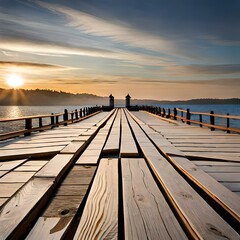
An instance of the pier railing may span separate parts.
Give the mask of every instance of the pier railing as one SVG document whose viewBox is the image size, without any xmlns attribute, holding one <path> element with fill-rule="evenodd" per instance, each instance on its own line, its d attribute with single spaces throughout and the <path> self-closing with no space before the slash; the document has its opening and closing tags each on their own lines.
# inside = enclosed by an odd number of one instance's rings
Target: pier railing
<svg viewBox="0 0 240 240">
<path fill-rule="evenodd" d="M 147 111 L 162 117 L 176 120 L 180 120 L 185 123 L 190 125 L 191 124 L 196 124 L 202 127 L 204 126 L 209 128 L 213 131 L 216 129 L 225 131 L 228 133 L 233 132 L 240 133 L 240 128 L 236 127 L 230 125 L 230 120 L 233 121 L 239 121 L 239 126 L 240 124 L 240 116 L 233 116 L 228 114 L 224 115 L 219 114 L 215 114 L 214 111 L 210 111 L 209 113 L 205 112 L 198 112 L 190 111 L 190 109 L 172 108 L 174 109 L 167 108 L 167 109 L 159 107 L 147 106 L 142 106 L 138 109 Z"/>
<path fill-rule="evenodd" d="M 41 131 L 49 129 L 60 126 L 61 125 L 65 125 L 65 126 L 71 123 L 77 122 L 83 119 L 100 111 L 101 111 L 101 107 L 86 107 L 84 108 L 76 109 L 73 111 L 69 111 L 65 108 L 64 112 L 59 113 L 55 113 L 44 115 L 40 115 L 28 116 L 16 118 L 0 118 L 0 129 L 2 124 L 6 123 L 15 122 L 22 122 L 23 128 L 19 130 L 7 132 L 4 132 L 0 134 L 0 140 L 4 140 L 9 138 L 16 137 L 22 135 L 27 136 L 31 135 L 32 132 L 37 131 Z"/>
</svg>

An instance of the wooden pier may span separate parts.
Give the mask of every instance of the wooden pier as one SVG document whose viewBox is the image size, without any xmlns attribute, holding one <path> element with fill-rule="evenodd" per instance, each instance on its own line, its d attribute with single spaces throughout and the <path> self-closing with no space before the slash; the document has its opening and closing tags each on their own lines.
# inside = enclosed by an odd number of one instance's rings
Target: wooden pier
<svg viewBox="0 0 240 240">
<path fill-rule="evenodd" d="M 0 239 L 84 239 L 88 240 L 97 239 L 205 239 L 240 239 L 240 134 L 212 131 L 207 128 L 202 128 L 152 114 L 145 111 L 129 111 L 125 108 L 116 108 L 109 112 L 96 111 L 84 117 L 78 116 L 74 124 L 55 124 L 55 128 L 39 132 L 32 132 L 31 135 L 1 140 L 0 145 Z M 63 123 L 68 123 L 69 119 L 65 119 Z"/>
</svg>

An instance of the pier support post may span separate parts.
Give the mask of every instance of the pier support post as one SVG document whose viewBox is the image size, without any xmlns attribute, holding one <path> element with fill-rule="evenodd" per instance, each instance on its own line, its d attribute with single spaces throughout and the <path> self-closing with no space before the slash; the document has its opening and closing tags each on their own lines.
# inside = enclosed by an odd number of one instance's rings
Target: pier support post
<svg viewBox="0 0 240 240">
<path fill-rule="evenodd" d="M 66 108 L 64 111 L 63 120 L 67 122 L 64 123 L 64 126 L 67 126 L 68 125 L 67 120 L 68 122 L 68 111 Z"/>
<path fill-rule="evenodd" d="M 82 118 L 82 107 L 80 110 L 80 118 Z"/>
<path fill-rule="evenodd" d="M 28 118 L 26 119 L 25 120 L 25 129 L 27 130 L 31 130 L 32 128 L 32 118 Z M 31 135 L 31 131 L 30 131 L 26 133 L 24 133 L 24 136 L 30 136 Z"/>
<path fill-rule="evenodd" d="M 210 123 L 211 125 L 215 125 L 215 117 L 212 115 L 210 115 Z M 213 127 L 210 128 L 212 132 L 213 131 L 216 129 Z M 214 114 L 214 111 L 211 111 L 210 114 Z"/>
<path fill-rule="evenodd" d="M 187 109 L 186 118 L 188 120 L 192 119 L 191 118 L 191 116 L 190 109 Z M 185 122 L 189 125 L 191 124 L 190 121 Z"/>
</svg>

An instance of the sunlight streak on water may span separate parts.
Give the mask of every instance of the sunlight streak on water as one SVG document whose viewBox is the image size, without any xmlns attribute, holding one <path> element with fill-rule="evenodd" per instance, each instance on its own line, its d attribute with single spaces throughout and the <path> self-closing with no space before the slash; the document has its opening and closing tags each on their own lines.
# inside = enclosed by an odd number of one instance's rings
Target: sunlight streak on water
<svg viewBox="0 0 240 240">
<path fill-rule="evenodd" d="M 9 118 L 18 118 L 23 116 L 21 107 L 19 106 L 8 106 L 8 108 L 6 110 L 6 117 Z"/>
</svg>

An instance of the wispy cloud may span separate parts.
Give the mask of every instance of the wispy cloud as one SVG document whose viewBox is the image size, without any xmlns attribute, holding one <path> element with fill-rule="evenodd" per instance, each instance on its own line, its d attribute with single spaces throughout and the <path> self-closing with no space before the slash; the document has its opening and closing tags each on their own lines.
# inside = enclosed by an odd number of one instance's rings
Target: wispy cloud
<svg viewBox="0 0 240 240">
<path fill-rule="evenodd" d="M 54 4 L 38 1 L 33 1 L 40 6 L 49 10 L 55 13 L 64 15 L 68 20 L 67 26 L 72 27 L 79 30 L 83 33 L 94 36 L 103 37 L 110 39 L 112 41 L 135 47 L 156 51 L 163 52 L 166 54 L 172 54 L 177 55 L 176 51 L 176 47 L 173 41 L 164 38 L 159 36 L 159 35 L 143 31 L 135 28 L 125 22 L 121 21 L 115 21 L 111 22 L 106 20 L 87 13 L 56 4 Z"/>
<path fill-rule="evenodd" d="M 239 74 L 240 72 L 240 64 L 231 64 L 211 65 L 205 65 L 195 64 L 197 65 L 179 66 L 181 65 L 175 66 L 169 66 L 165 68 L 165 71 L 173 75 L 190 75 L 194 74 L 203 75 L 209 75 L 218 74 L 216 75 L 223 74 Z"/>
</svg>

